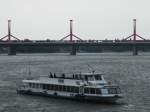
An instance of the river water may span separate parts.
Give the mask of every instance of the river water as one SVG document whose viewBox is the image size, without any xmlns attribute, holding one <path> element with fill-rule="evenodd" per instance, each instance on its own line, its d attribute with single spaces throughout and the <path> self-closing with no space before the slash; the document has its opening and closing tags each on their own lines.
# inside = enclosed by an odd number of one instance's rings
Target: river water
<svg viewBox="0 0 150 112">
<path fill-rule="evenodd" d="M 150 53 L 142 53 L 138 56 L 133 56 L 129 53 L 107 53 L 79 54 L 76 56 L 71 56 L 68 54 L 63 54 L 19 54 L 15 56 L 0 55 L 0 112 L 136 112 L 150 112 Z M 50 71 L 53 72 L 63 72 L 67 73 L 78 72 L 85 72 L 89 71 L 88 65 L 92 66 L 95 71 L 104 73 L 105 79 L 111 82 L 120 86 L 124 96 L 123 99 L 119 100 L 117 104 L 105 104 L 88 102 L 70 101 L 72 100 L 58 99 L 37 96 L 21 95 L 17 94 L 16 91 L 17 84 L 24 78 L 28 77 L 27 73 L 30 66 L 32 77 L 38 77 L 42 75 L 48 75 Z"/>
</svg>

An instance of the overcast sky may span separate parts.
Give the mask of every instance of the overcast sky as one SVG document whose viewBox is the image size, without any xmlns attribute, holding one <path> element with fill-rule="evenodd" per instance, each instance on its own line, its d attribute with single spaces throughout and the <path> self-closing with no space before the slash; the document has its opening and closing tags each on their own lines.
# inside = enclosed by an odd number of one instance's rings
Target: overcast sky
<svg viewBox="0 0 150 112">
<path fill-rule="evenodd" d="M 27 38 L 36 40 L 41 39 L 43 40 L 48 38 L 51 39 L 60 39 L 69 33 L 69 19 L 74 19 L 74 34 L 75 34 L 83 39 L 98 39 L 98 40 L 107 38 L 108 39 L 113 39 L 117 38 L 121 39 L 128 36 L 132 33 L 133 19 L 136 18 L 137 20 L 137 28 L 138 34 L 145 38 L 150 38 L 150 0 L 0 0 L 0 37 L 6 36 L 7 32 L 7 20 L 10 19 L 12 20 L 12 34 L 17 37 L 21 39 L 25 39 Z"/>
</svg>

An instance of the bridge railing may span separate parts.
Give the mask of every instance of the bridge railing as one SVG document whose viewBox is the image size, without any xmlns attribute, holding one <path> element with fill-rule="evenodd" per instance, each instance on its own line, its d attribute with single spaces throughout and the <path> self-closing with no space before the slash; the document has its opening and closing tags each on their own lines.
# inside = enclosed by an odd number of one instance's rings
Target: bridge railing
<svg viewBox="0 0 150 112">
<path fill-rule="evenodd" d="M 137 41 L 129 40 L 75 40 L 71 42 L 67 40 L 61 40 L 63 41 L 57 40 L 19 40 L 21 41 L 13 40 L 9 41 L 5 40 L 7 41 L 1 40 L 0 41 L 1 42 L 7 42 L 5 43 L 9 42 L 13 43 L 11 42 L 18 43 L 29 43 L 27 42 L 34 43 L 104 43 L 102 42 L 107 43 L 113 43 L 118 42 L 116 43 L 122 42 L 120 43 L 125 42 L 150 42 L 150 40 L 135 40 Z"/>
</svg>

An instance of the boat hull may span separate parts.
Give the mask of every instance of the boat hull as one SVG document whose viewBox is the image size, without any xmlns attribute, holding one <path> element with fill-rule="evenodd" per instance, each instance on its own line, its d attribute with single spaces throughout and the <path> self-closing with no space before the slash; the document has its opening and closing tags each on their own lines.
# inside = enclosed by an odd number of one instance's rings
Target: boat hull
<svg viewBox="0 0 150 112">
<path fill-rule="evenodd" d="M 57 98 L 62 98 L 75 100 L 84 101 L 100 102 L 103 103 L 116 103 L 117 100 L 121 98 L 121 96 L 116 96 L 118 95 L 114 96 L 91 96 L 79 94 L 67 96 L 63 95 L 61 95 L 56 92 L 52 94 L 50 94 L 46 92 L 35 92 L 28 90 L 17 90 L 18 95 L 19 94 L 23 94 L 34 95 L 43 96 Z"/>
</svg>

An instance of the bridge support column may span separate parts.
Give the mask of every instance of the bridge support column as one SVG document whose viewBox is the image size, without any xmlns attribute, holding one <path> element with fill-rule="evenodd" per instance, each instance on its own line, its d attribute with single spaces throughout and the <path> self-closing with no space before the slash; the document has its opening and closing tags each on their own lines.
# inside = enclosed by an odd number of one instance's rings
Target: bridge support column
<svg viewBox="0 0 150 112">
<path fill-rule="evenodd" d="M 76 55 L 77 50 L 77 46 L 76 45 L 72 45 L 71 48 L 70 56 L 71 55 Z"/>
<path fill-rule="evenodd" d="M 8 55 L 16 55 L 16 47 L 11 45 L 9 45 L 8 48 Z"/>
<path fill-rule="evenodd" d="M 135 45 L 133 45 L 133 50 L 132 48 L 133 53 L 133 57 L 134 56 L 138 55 L 138 47 Z"/>
</svg>

